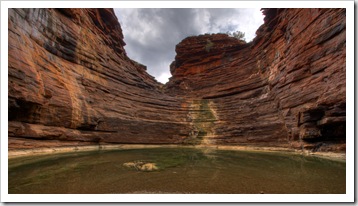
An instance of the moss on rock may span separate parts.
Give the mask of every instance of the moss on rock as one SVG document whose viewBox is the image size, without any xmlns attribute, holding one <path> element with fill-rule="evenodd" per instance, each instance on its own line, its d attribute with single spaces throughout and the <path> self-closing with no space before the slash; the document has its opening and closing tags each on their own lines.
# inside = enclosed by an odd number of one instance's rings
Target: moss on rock
<svg viewBox="0 0 358 206">
<path fill-rule="evenodd" d="M 209 134 L 213 133 L 213 129 L 214 123 L 216 120 L 216 118 L 210 106 L 210 104 L 209 100 L 205 99 L 200 99 L 202 100 L 194 100 L 192 103 L 191 107 L 192 109 L 189 114 L 192 121 L 191 123 L 193 128 L 189 136 L 184 142 L 184 144 L 196 145 L 201 144 L 203 139 Z"/>
</svg>

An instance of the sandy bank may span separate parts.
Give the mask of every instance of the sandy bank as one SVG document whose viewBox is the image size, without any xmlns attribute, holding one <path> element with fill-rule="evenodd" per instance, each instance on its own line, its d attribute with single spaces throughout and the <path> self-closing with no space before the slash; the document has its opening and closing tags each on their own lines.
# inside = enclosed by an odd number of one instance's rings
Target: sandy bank
<svg viewBox="0 0 358 206">
<path fill-rule="evenodd" d="M 159 145 L 137 144 L 107 144 L 105 145 L 76 146 L 72 146 L 49 148 L 23 149 L 12 150 L 8 151 L 8 158 L 10 159 L 20 157 L 33 156 L 55 154 L 77 152 L 89 151 L 104 150 L 117 150 L 138 149 L 161 148 L 196 148 L 206 150 L 237 150 L 244 151 L 267 152 L 276 152 L 292 154 L 292 153 L 299 154 L 306 156 L 315 156 L 328 159 L 339 161 L 346 161 L 346 153 L 322 152 L 314 152 L 298 150 L 289 148 L 277 147 L 270 147 L 248 146 L 233 146 L 211 145 L 197 145 L 193 146 L 175 145 Z"/>
</svg>

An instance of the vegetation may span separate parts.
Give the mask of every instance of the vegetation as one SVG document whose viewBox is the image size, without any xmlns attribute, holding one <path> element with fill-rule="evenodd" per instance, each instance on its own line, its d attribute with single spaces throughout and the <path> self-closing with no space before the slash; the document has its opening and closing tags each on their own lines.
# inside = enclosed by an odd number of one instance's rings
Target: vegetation
<svg viewBox="0 0 358 206">
<path fill-rule="evenodd" d="M 203 100 L 197 100 L 193 102 L 197 111 L 192 114 L 192 117 L 193 129 L 191 133 L 187 139 L 182 143 L 190 145 L 195 145 L 200 144 L 205 137 L 210 133 L 212 132 L 212 127 L 215 125 L 213 125 L 216 120 L 216 118 L 211 109 L 209 105 L 209 101 L 205 99 L 201 99 Z"/>
<path fill-rule="evenodd" d="M 240 31 L 236 31 L 234 32 L 230 33 L 232 32 L 227 32 L 227 36 L 228 35 L 230 36 L 246 42 L 245 38 L 243 37 L 245 37 L 245 33 Z"/>
<path fill-rule="evenodd" d="M 211 49 L 214 45 L 213 41 L 212 43 L 208 38 L 207 41 L 207 45 L 206 43 L 205 48 L 206 52 L 210 52 Z"/>
<path fill-rule="evenodd" d="M 240 31 L 236 31 L 232 32 L 229 31 L 225 33 L 216 33 L 219 34 L 225 34 L 231 37 L 233 37 L 239 40 L 246 42 L 245 36 L 245 32 Z M 214 44 L 209 40 L 207 40 L 207 46 L 206 44 L 205 48 L 208 53 Z M 215 33 L 205 33 L 205 35 L 215 35 Z"/>
</svg>

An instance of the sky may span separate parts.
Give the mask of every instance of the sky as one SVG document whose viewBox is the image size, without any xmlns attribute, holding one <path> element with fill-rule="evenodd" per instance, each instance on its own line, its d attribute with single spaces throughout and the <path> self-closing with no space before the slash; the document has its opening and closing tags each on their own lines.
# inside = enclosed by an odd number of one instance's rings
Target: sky
<svg viewBox="0 0 358 206">
<path fill-rule="evenodd" d="M 255 32 L 263 22 L 263 16 L 260 8 L 250 9 L 239 9 L 229 8 L 225 9 L 213 8 L 208 9 L 194 8 L 175 8 L 171 9 L 167 8 L 162 9 L 158 8 L 120 8 L 116 8 L 114 11 L 121 25 L 126 43 L 125 50 L 130 58 L 142 64 L 147 66 L 147 72 L 156 78 L 158 82 L 166 83 L 171 76 L 169 66 L 176 56 L 175 47 L 180 41 L 189 36 L 198 35 L 208 33 L 222 33 L 238 31 L 245 32 L 245 38 L 247 42 L 251 41 L 255 36 Z"/>
</svg>

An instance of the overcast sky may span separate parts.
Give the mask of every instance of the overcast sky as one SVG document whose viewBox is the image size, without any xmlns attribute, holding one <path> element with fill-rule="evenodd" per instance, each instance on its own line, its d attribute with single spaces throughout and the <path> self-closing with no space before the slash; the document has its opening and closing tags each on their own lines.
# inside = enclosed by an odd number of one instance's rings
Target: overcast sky
<svg viewBox="0 0 358 206">
<path fill-rule="evenodd" d="M 247 42 L 251 40 L 255 37 L 255 33 L 259 26 L 263 24 L 263 15 L 259 8 L 255 9 L 185 9 L 152 9 L 148 8 L 142 9 L 130 9 L 132 8 L 120 9 L 114 9 L 122 28 L 126 44 L 125 49 L 129 57 L 134 60 L 147 66 L 148 73 L 155 77 L 160 82 L 165 83 L 171 75 L 169 70 L 169 66 L 174 59 L 175 55 L 175 45 L 188 36 L 210 33 L 223 33 L 237 31 L 237 30 L 245 32 L 245 37 Z"/>
</svg>

